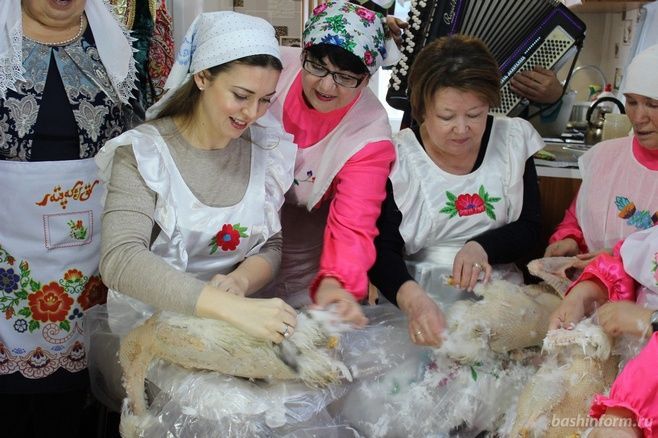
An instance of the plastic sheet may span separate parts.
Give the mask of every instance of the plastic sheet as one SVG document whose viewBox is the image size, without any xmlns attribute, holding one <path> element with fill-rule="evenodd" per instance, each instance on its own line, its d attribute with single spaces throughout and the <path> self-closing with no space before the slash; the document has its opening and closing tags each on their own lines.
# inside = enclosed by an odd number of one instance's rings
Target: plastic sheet
<svg viewBox="0 0 658 438">
<path fill-rule="evenodd" d="M 335 405 L 352 387 L 348 382 L 314 390 L 298 382 L 270 382 L 249 380 L 208 371 L 194 371 L 160 361 L 153 361 L 147 373 L 147 386 L 150 397 L 149 415 L 145 417 L 133 417 L 122 425 L 124 436 L 158 437 L 252 437 L 256 436 L 279 437 L 357 437 L 363 435 L 338 417 Z M 110 314 L 105 306 L 98 306 L 86 316 L 88 343 L 92 347 L 88 353 L 93 392 L 99 400 L 112 409 L 119 410 L 125 394 L 121 385 L 122 372 L 117 354 L 121 337 L 148 318 L 150 311 L 112 301 Z M 397 328 L 405 322 L 399 310 L 389 304 L 365 309 L 372 323 L 366 329 L 343 333 L 337 351 L 354 376 L 361 379 L 371 379 L 384 374 L 418 348 L 409 342 L 406 331 Z M 393 340 L 402 347 L 391 352 L 386 346 Z"/>
<path fill-rule="evenodd" d="M 235 438 L 260 437 L 310 436 L 335 437 L 355 437 L 360 436 L 347 426 L 337 423 L 325 408 L 332 402 L 341 397 L 347 391 L 347 386 L 336 385 L 321 389 L 312 389 L 300 383 L 252 381 L 212 372 L 192 371 L 168 364 L 158 363 L 149 370 L 148 378 L 157 392 L 149 409 L 152 415 L 148 420 L 140 425 L 143 437 L 209 437 L 218 436 Z"/>
<path fill-rule="evenodd" d="M 377 313 L 376 318 L 382 319 L 379 325 L 359 334 L 368 338 L 364 342 L 370 346 L 359 366 L 370 371 L 356 379 L 347 395 L 332 405 L 336 418 L 353 427 L 363 436 L 374 438 L 381 437 L 446 437 L 450 436 L 473 437 L 484 431 L 495 431 L 504 420 L 507 408 L 514 403 L 523 385 L 536 369 L 531 360 L 540 353 L 536 350 L 510 355 L 489 354 L 476 363 L 461 363 L 449 357 L 442 350 L 415 346 L 409 342 L 404 318 L 391 318 L 391 314 Z M 371 358 L 386 357 L 386 362 L 371 368 L 365 366 Z"/>
<path fill-rule="evenodd" d="M 344 382 L 316 390 L 297 382 L 271 382 L 250 380 L 207 371 L 193 371 L 160 361 L 154 361 L 148 372 L 149 415 L 124 421 L 124 436 L 183 438 L 192 437 L 349 437 L 451 436 L 474 437 L 482 430 L 495 430 L 505 409 L 514 404 L 521 386 L 535 369 L 523 356 L 493 355 L 480 363 L 462 364 L 438 350 L 416 346 L 408 338 L 406 317 L 389 303 L 363 308 L 370 322 L 366 328 L 342 333 L 336 352 L 353 375 L 354 383 Z M 115 306 L 110 317 L 102 305 L 88 314 L 88 334 L 91 338 L 90 368 L 94 393 L 108 406 L 116 409 L 124 395 L 120 387 L 121 374 L 116 355 L 120 336 L 146 316 L 126 307 L 122 315 Z M 110 327 L 118 328 L 121 333 L 113 333 Z"/>
</svg>

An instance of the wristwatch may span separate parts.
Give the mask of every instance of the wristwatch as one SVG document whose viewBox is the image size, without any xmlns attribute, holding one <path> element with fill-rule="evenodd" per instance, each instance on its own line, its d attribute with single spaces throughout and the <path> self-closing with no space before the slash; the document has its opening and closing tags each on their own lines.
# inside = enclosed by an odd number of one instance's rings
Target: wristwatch
<svg viewBox="0 0 658 438">
<path fill-rule="evenodd" d="M 652 313 L 650 318 L 650 322 L 652 329 L 653 332 L 658 332 L 658 310 L 657 310 Z"/>
</svg>

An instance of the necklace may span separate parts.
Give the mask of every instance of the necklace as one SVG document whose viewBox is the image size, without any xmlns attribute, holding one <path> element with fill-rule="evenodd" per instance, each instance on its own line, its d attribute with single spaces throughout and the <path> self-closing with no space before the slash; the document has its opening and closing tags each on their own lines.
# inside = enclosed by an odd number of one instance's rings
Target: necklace
<svg viewBox="0 0 658 438">
<path fill-rule="evenodd" d="M 86 26 L 86 19 L 83 13 L 80 17 L 80 25 L 77 33 L 71 38 L 62 41 L 56 42 L 43 42 L 29 37 L 24 34 L 23 36 L 27 39 L 33 42 L 44 45 L 53 47 L 58 46 L 64 46 L 69 44 L 79 39 L 83 33 Z"/>
</svg>

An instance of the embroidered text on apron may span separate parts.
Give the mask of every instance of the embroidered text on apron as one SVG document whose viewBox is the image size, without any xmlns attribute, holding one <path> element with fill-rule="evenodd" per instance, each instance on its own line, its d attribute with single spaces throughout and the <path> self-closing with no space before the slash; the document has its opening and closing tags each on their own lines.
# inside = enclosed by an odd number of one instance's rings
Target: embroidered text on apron
<svg viewBox="0 0 658 438">
<path fill-rule="evenodd" d="M 105 302 L 106 289 L 98 274 L 102 186 L 97 176 L 97 169 L 93 159 L 85 160 L 33 162 L 0 161 L 0 184 L 8 189 L 3 196 L 6 203 L 0 214 L 0 293 L 0 374 L 19 372 L 27 378 L 43 378 L 62 368 L 72 372 L 83 370 L 86 365 L 82 318 L 84 311 L 95 304 Z"/>
</svg>

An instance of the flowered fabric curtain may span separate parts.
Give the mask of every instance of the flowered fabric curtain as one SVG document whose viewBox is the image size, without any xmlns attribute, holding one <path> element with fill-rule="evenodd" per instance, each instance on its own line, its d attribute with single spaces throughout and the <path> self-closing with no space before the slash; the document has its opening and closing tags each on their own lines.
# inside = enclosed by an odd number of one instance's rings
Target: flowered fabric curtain
<svg viewBox="0 0 658 438">
<path fill-rule="evenodd" d="M 137 63 L 138 78 L 141 102 L 144 108 L 151 106 L 163 93 L 164 84 L 174 61 L 174 47 L 172 19 L 167 10 L 165 0 L 111 0 L 112 5 L 126 27 L 131 30 L 131 35 L 135 40 L 132 46 L 137 50 L 134 55 Z"/>
<path fill-rule="evenodd" d="M 152 87 L 153 96 L 156 101 L 164 92 L 164 86 L 173 64 L 175 57 L 175 51 L 173 35 L 173 26 L 172 19 L 167 10 L 165 0 L 161 0 L 161 4 L 157 9 L 155 19 L 155 25 L 153 31 L 153 36 L 149 50 L 149 60 L 148 69 Z"/>
</svg>

